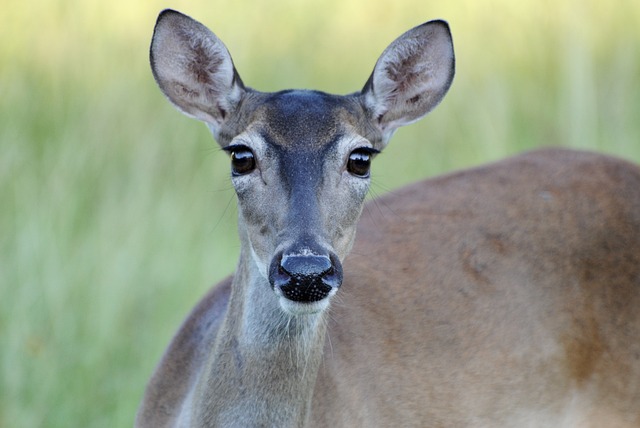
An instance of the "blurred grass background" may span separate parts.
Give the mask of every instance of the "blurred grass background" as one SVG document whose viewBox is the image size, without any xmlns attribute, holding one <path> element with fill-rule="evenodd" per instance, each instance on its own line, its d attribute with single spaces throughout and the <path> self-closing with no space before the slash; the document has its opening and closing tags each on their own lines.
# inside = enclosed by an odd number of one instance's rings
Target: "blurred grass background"
<svg viewBox="0 0 640 428">
<path fill-rule="evenodd" d="M 345 94 L 361 88 L 381 51 L 402 32 L 428 19 L 443 18 L 450 22 L 457 54 L 457 75 L 448 97 L 426 120 L 399 131 L 387 150 L 374 164 L 374 192 L 379 194 L 414 180 L 546 145 L 560 145 L 602 151 L 640 162 L 640 2 L 587 0 L 386 1 L 346 0 L 127 1 L 87 2 L 76 0 L 4 1 L 0 41 L 0 427 L 130 427 L 145 384 L 180 321 L 207 288 L 232 271 L 239 251 L 235 233 L 235 202 L 230 188 L 228 158 L 220 152 L 204 126 L 178 114 L 161 96 L 148 69 L 148 45 L 157 13 L 166 6 L 181 10 L 209 26 L 225 41 L 246 84 L 258 89 L 311 88 Z"/>
</svg>

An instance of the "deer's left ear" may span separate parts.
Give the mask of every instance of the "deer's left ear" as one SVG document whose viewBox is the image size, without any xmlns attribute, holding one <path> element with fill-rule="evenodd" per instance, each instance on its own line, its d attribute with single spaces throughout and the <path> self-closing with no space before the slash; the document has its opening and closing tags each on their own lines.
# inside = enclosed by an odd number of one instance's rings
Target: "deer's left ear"
<svg viewBox="0 0 640 428">
<path fill-rule="evenodd" d="M 369 112 L 372 123 L 382 132 L 384 145 L 398 127 L 414 122 L 424 116 L 440 102 L 448 90 L 453 79 L 455 67 L 453 44 L 448 24 L 444 21 L 437 20 L 428 22 L 410 30 L 398 38 L 383 52 L 361 94 Z"/>
</svg>

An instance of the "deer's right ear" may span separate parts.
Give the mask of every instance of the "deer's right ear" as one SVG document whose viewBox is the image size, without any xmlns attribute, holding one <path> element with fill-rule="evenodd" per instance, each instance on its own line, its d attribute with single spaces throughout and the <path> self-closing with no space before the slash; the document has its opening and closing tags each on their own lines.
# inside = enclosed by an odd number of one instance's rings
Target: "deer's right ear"
<svg viewBox="0 0 640 428">
<path fill-rule="evenodd" d="M 159 16 L 155 27 L 150 50 L 150 61 L 154 78 L 165 95 L 178 109 L 187 115 L 206 122 L 217 139 L 220 127 L 237 106 L 245 92 L 244 86 L 234 67 L 232 59 L 225 45 L 205 26 L 189 17 L 173 10 L 164 10 Z"/>
<path fill-rule="evenodd" d="M 450 87 L 454 74 L 455 65 L 453 45 L 448 23 L 437 20 L 425 23 L 408 31 L 397 39 L 383 52 L 361 94 L 370 115 L 370 120 L 381 131 L 384 145 L 397 128 L 415 121 L 424 116 L 440 102 Z"/>
</svg>

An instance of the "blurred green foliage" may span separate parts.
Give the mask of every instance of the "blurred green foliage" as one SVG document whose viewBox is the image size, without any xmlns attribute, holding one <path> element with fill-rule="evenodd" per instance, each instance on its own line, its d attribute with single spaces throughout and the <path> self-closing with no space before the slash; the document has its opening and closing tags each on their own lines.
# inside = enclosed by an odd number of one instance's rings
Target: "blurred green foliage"
<svg viewBox="0 0 640 428">
<path fill-rule="evenodd" d="M 0 427 L 130 427 L 145 384 L 182 317 L 211 284 L 232 272 L 239 251 L 235 230 L 235 203 L 228 178 L 228 161 L 203 126 L 176 113 L 156 88 L 148 68 L 148 45 L 157 12 L 166 6 L 178 9 L 208 25 L 225 41 L 245 82 L 256 89 L 312 88 L 343 94 L 361 89 L 381 51 L 402 32 L 428 19 L 443 18 L 450 22 L 457 54 L 457 75 L 448 97 L 428 118 L 399 132 L 374 165 L 374 194 L 379 194 L 410 181 L 546 145 L 560 145 L 602 151 L 640 162 L 640 2 L 498 0 L 449 2 L 337 0 L 210 1 L 82 2 L 78 0 L 4 1 L 0 38 L 0 406 Z"/>
</svg>

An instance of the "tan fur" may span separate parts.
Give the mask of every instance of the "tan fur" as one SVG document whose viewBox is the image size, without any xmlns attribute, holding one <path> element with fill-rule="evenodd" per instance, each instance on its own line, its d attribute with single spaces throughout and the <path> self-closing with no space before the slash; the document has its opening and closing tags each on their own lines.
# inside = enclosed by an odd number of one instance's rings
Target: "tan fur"
<svg viewBox="0 0 640 428">
<path fill-rule="evenodd" d="M 576 393 L 587 397 L 572 411 L 582 416 L 580 426 L 604 427 L 589 415 L 604 415 L 623 426 L 640 426 L 640 171 L 630 164 L 598 155 L 556 150 L 536 152 L 476 170 L 462 172 L 401 189 L 369 206 L 361 220 L 356 245 L 349 259 L 341 303 L 333 307 L 329 330 L 330 346 L 325 349 L 325 365 L 321 367 L 316 395 L 320 404 L 327 397 L 339 397 L 331 405 L 346 412 L 320 407 L 315 414 L 323 426 L 526 426 L 509 422 L 528 412 L 531 426 L 559 426 Z"/>
</svg>

